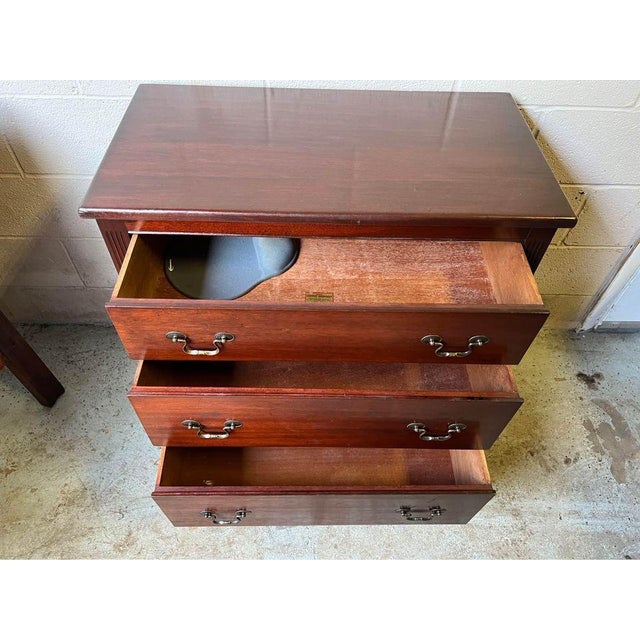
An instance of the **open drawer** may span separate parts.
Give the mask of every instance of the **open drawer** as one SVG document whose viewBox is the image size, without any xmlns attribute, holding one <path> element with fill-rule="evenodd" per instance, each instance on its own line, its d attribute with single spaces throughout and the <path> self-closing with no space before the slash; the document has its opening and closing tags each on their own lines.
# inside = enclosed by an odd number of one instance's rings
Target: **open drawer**
<svg viewBox="0 0 640 640">
<path fill-rule="evenodd" d="M 510 367 L 498 365 L 300 362 L 194 362 L 142 361 L 139 366 L 129 398 L 152 443 L 158 446 L 312 446 L 489 449 L 521 404 Z"/>
<path fill-rule="evenodd" d="M 396 362 L 518 363 L 548 316 L 520 243 L 496 242 L 302 238 L 298 259 L 286 272 L 261 283 L 241 297 L 231 300 L 189 299 L 171 286 L 164 272 L 164 249 L 170 237 L 134 234 L 107 310 L 131 359 L 290 360 Z"/>
<path fill-rule="evenodd" d="M 271 448 L 165 448 L 162 454 L 153 498 L 175 526 L 224 525 L 278 525 L 282 526 L 334 524 L 465 524 L 494 496 L 483 451 L 420 451 L 413 449 Z"/>
</svg>

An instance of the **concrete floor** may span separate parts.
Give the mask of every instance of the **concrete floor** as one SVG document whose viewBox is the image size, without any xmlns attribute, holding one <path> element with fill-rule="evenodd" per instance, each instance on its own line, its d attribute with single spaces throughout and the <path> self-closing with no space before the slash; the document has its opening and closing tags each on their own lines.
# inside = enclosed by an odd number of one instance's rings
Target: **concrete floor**
<svg viewBox="0 0 640 640">
<path fill-rule="evenodd" d="M 39 406 L 5 368 L 0 374 L 0 558 L 292 558 L 388 558 L 407 559 L 452 558 L 640 558 L 640 335 L 591 334 L 582 336 L 550 330 L 541 333 L 516 372 L 524 406 L 487 455 L 497 496 L 467 526 L 237 527 L 173 528 L 151 499 L 159 451 L 151 445 L 126 398 L 136 364 L 128 360 L 113 329 L 104 326 L 23 326 L 23 333 L 68 389 L 52 410 Z"/>
</svg>

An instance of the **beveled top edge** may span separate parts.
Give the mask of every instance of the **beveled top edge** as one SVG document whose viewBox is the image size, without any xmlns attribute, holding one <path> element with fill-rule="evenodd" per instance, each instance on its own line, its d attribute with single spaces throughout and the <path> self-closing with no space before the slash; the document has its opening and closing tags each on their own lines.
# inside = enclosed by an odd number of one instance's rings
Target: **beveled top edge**
<svg viewBox="0 0 640 640">
<path fill-rule="evenodd" d="M 213 222 L 382 224 L 418 226 L 470 224 L 484 226 L 507 220 L 520 227 L 572 227 L 577 220 L 509 92 L 460 92 L 241 87 L 140 84 L 79 210 L 82 217 L 111 219 L 156 220 L 194 219 Z"/>
</svg>

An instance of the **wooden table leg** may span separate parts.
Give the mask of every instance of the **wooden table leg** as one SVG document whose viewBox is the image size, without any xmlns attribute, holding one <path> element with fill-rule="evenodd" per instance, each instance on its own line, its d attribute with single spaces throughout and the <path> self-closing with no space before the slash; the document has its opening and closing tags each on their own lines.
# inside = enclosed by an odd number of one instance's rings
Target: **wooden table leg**
<svg viewBox="0 0 640 640">
<path fill-rule="evenodd" d="M 50 407 L 54 405 L 58 397 L 64 392 L 64 388 L 53 374 L 6 317 L 0 311 L 0 357 L 9 369 L 42 405 Z"/>
</svg>

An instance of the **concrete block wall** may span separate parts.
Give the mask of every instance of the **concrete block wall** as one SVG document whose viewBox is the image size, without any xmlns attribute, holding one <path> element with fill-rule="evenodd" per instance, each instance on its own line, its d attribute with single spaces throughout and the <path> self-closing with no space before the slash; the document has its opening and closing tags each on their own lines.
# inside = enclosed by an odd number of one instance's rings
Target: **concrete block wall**
<svg viewBox="0 0 640 640">
<path fill-rule="evenodd" d="M 16 322 L 109 322 L 103 308 L 117 277 L 94 221 L 80 221 L 76 211 L 138 83 L 146 81 L 66 80 L 54 81 L 0 81 L 0 307 Z M 640 235 L 640 81 L 546 81 L 388 80 L 384 81 L 200 80 L 171 82 L 219 85 L 304 87 L 354 89 L 501 91 L 511 91 L 579 219 L 576 229 L 559 231 L 537 274 L 541 292 L 552 313 L 551 326 L 575 327 L 591 300 L 632 241 Z"/>
</svg>

